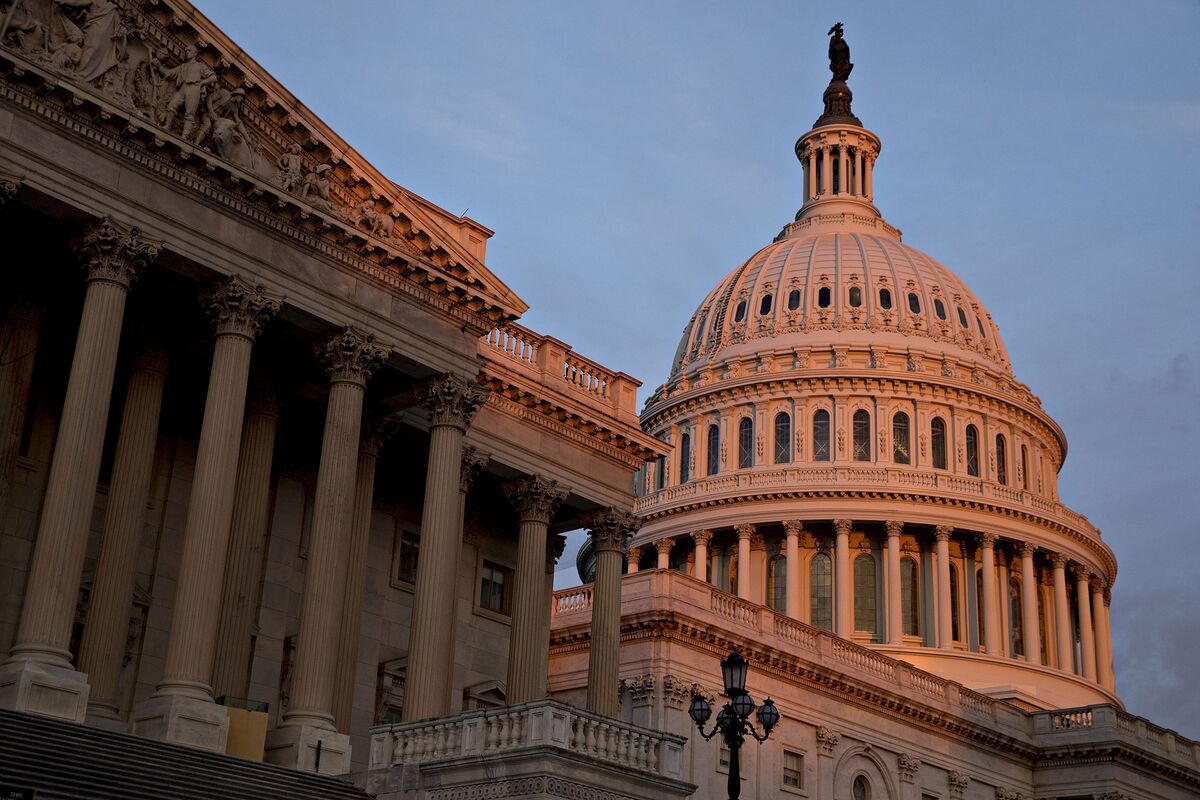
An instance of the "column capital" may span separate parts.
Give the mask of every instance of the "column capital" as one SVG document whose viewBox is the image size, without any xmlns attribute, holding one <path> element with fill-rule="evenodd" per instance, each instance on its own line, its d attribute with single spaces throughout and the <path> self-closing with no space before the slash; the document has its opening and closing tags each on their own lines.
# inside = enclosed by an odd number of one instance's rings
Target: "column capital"
<svg viewBox="0 0 1200 800">
<path fill-rule="evenodd" d="M 249 413 L 263 415 L 278 418 L 280 413 L 279 400 L 279 385 L 274 374 L 257 369 L 252 371 L 249 377 L 247 389 L 247 409 Z"/>
<path fill-rule="evenodd" d="M 800 520 L 787 520 L 782 523 L 787 536 L 799 536 L 803 531 L 803 522 Z"/>
<path fill-rule="evenodd" d="M 362 433 L 360 437 L 359 453 L 377 457 L 384 443 L 394 435 L 398 429 L 400 424 L 398 420 L 391 416 L 380 416 L 376 414 L 364 415 L 362 427 Z"/>
<path fill-rule="evenodd" d="M 935 527 L 934 532 L 936 542 L 937 541 L 949 541 L 951 535 L 954 529 L 952 526 L 940 525 Z"/>
<path fill-rule="evenodd" d="M 611 507 L 591 514 L 588 524 L 595 552 L 610 551 L 624 552 L 629 538 L 640 528 L 641 521 L 636 515 Z"/>
<path fill-rule="evenodd" d="M 460 483 L 460 490 L 464 495 L 468 494 L 474 481 L 490 461 L 490 455 L 477 452 L 475 447 L 466 445 L 463 449 Z"/>
<path fill-rule="evenodd" d="M 695 531 L 691 533 L 693 540 L 696 545 L 702 545 L 706 546 L 711 543 L 714 534 L 713 530 L 705 529 L 703 530 Z"/>
<path fill-rule="evenodd" d="M 905 782 L 911 783 L 914 782 L 920 767 L 921 763 L 919 759 L 907 753 L 900 753 L 897 760 L 900 779 Z"/>
<path fill-rule="evenodd" d="M 316 353 L 328 373 L 331 383 L 352 383 L 364 388 L 374 372 L 389 354 L 389 348 L 380 345 L 372 334 L 366 333 L 351 327 L 346 327 L 328 337 L 317 349 Z"/>
<path fill-rule="evenodd" d="M 765 540 L 762 534 L 756 533 L 750 536 L 750 544 L 751 550 L 766 550 L 766 545 Z"/>
<path fill-rule="evenodd" d="M 156 259 L 163 242 L 144 236 L 139 228 L 122 226 L 106 216 L 98 223 L 87 227 L 77 249 L 87 269 L 87 280 L 111 282 L 129 288 L 144 268 Z"/>
<path fill-rule="evenodd" d="M 668 537 L 656 541 L 655 544 L 658 553 L 661 554 L 665 552 L 669 554 L 675 543 L 675 539 Z"/>
<path fill-rule="evenodd" d="M 12 199 L 23 184 L 23 176 L 17 176 L 5 174 L 0 174 L 0 206 L 4 205 L 7 201 Z"/>
<path fill-rule="evenodd" d="M 1073 563 L 1070 568 L 1072 576 L 1077 582 L 1089 582 L 1091 577 L 1091 572 L 1087 567 L 1081 564 Z"/>
<path fill-rule="evenodd" d="M 430 410 L 432 426 L 451 426 L 465 429 L 481 405 L 486 401 L 489 391 L 472 381 L 454 374 L 448 373 L 434 378 L 419 390 L 419 396 L 424 405 Z"/>
<path fill-rule="evenodd" d="M 561 557 L 565 549 L 566 543 L 566 536 L 563 534 L 554 534 L 549 536 L 547 540 L 546 561 L 546 569 L 548 573 L 552 573 L 558 561 Z"/>
<path fill-rule="evenodd" d="M 626 553 L 626 557 L 629 562 L 636 565 L 640 560 L 643 551 L 641 547 L 632 547 L 627 549 Z"/>
<path fill-rule="evenodd" d="M 993 548 L 999 540 L 999 535 L 992 533 L 981 533 L 977 538 L 981 546 L 985 548 Z"/>
<path fill-rule="evenodd" d="M 903 522 L 896 520 L 889 520 L 884 522 L 886 534 L 888 538 L 900 537 L 903 527 Z"/>
<path fill-rule="evenodd" d="M 1031 558 L 1038 549 L 1036 545 L 1029 541 L 1024 541 L 1019 544 L 1018 550 L 1023 559 Z"/>
<path fill-rule="evenodd" d="M 143 337 L 136 356 L 132 365 L 132 369 L 137 371 L 150 372 L 160 375 L 165 376 L 168 368 L 169 358 L 167 349 L 156 336 L 151 335 Z"/>
<path fill-rule="evenodd" d="M 233 274 L 219 282 L 201 295 L 201 302 L 215 329 L 216 335 L 237 335 L 253 340 L 265 324 L 280 310 L 282 298 L 268 293 L 262 285 L 253 284 Z"/>
<path fill-rule="evenodd" d="M 744 539 L 750 539 L 754 534 L 756 530 L 756 525 L 748 523 L 744 523 L 735 526 L 736 533 L 739 540 Z"/>
<path fill-rule="evenodd" d="M 816 740 L 819 751 L 825 755 L 832 755 L 838 744 L 840 739 L 839 734 L 825 726 L 819 726 L 816 730 Z"/>
<path fill-rule="evenodd" d="M 838 535 L 843 535 L 841 534 L 849 535 L 852 527 L 852 520 L 842 519 L 837 519 L 832 522 Z"/>
<path fill-rule="evenodd" d="M 1108 588 L 1108 582 L 1101 576 L 1093 573 L 1090 577 L 1089 582 L 1092 592 L 1105 592 Z"/>
<path fill-rule="evenodd" d="M 19 294 L 11 298 L 5 309 L 5 318 L 9 320 L 15 320 L 35 325 L 40 324 L 44 310 L 43 305 L 32 297 L 25 294 Z"/>
<path fill-rule="evenodd" d="M 1066 567 L 1067 559 L 1063 553 L 1056 552 L 1050 554 L 1050 558 L 1052 565 L 1055 569 L 1061 569 Z"/>
<path fill-rule="evenodd" d="M 538 521 L 547 524 L 556 509 L 569 493 L 568 489 L 557 482 L 537 475 L 533 475 L 522 479 L 505 483 L 503 489 L 507 498 L 517 512 L 519 521 Z"/>
<path fill-rule="evenodd" d="M 970 782 L 970 778 L 965 774 L 956 770 L 951 770 L 948 774 L 948 778 L 950 793 L 951 797 L 961 798 Z"/>
</svg>

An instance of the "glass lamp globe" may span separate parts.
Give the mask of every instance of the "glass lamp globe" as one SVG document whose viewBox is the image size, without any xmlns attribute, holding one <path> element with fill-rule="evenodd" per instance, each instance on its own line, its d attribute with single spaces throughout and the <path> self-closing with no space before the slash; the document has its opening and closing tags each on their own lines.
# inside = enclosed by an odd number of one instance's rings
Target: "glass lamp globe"
<svg viewBox="0 0 1200 800">
<path fill-rule="evenodd" d="M 743 691 L 732 698 L 731 704 L 735 713 L 741 718 L 745 719 L 749 718 L 754 711 L 755 707 L 755 703 L 749 693 Z"/>
<path fill-rule="evenodd" d="M 723 729 L 729 725 L 730 725 L 734 717 L 734 714 L 729 704 L 726 704 L 718 714 L 716 723 L 718 727 Z"/>
<path fill-rule="evenodd" d="M 748 661 L 747 663 L 734 648 L 726 659 L 722 660 L 721 665 L 726 696 L 731 696 L 745 691 L 748 668 Z"/>
<path fill-rule="evenodd" d="M 771 698 L 767 698 L 759 709 L 757 716 L 759 722 L 766 732 L 768 731 L 778 723 L 780 716 L 779 712 Z"/>
<path fill-rule="evenodd" d="M 701 695 L 695 695 L 688 712 L 690 717 L 698 726 L 702 726 L 710 717 L 712 712 L 709 704 Z"/>
</svg>

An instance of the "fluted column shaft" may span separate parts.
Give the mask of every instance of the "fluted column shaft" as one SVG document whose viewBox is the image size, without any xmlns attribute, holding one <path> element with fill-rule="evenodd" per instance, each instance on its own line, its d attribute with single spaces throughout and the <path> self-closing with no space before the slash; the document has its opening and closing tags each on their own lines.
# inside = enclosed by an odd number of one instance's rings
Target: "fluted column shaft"
<svg viewBox="0 0 1200 800">
<path fill-rule="evenodd" d="M 565 548 L 567 538 L 562 534 L 553 534 L 548 537 L 545 571 L 545 589 L 540 609 L 541 618 L 540 623 L 538 655 L 539 657 L 538 674 L 547 676 L 547 686 L 544 693 L 548 694 L 548 675 L 549 651 L 552 620 L 555 567 Z"/>
<path fill-rule="evenodd" d="M 953 648 L 951 596 L 949 550 L 949 539 L 953 529 L 947 526 L 936 526 L 935 531 L 935 555 L 938 580 L 937 591 L 937 607 L 938 632 L 937 640 L 940 648 Z"/>
<path fill-rule="evenodd" d="M 816 149 L 810 148 L 808 155 L 808 168 L 805 176 L 807 183 L 807 200 L 812 200 L 816 198 L 817 194 L 817 174 Z"/>
<path fill-rule="evenodd" d="M 1104 688 L 1110 688 L 1111 680 L 1111 658 L 1109 634 L 1106 624 L 1103 595 L 1104 591 L 1104 583 L 1100 578 L 1090 584 L 1091 591 L 1092 618 L 1096 629 L 1096 642 L 1097 680 Z"/>
<path fill-rule="evenodd" d="M 835 520 L 835 584 L 834 589 L 836 634 L 845 638 L 850 638 L 853 630 L 853 586 L 851 576 L 849 546 L 849 536 L 852 523 L 848 520 Z"/>
<path fill-rule="evenodd" d="M 144 524 L 147 498 L 152 478 L 167 362 L 165 352 L 153 343 L 148 343 L 134 365 L 129 378 L 115 456 L 99 553 L 87 617 L 80 649 L 79 669 L 90 677 L 89 713 L 113 719 L 118 719 L 117 687 L 129 630 L 129 621 L 138 551 Z"/>
<path fill-rule="evenodd" d="M 1104 660 L 1100 666 L 1101 684 L 1111 691 L 1115 691 L 1115 672 L 1111 628 L 1111 623 L 1109 610 L 1110 602 L 1108 590 L 1104 588 L 1101 592 L 1101 602 L 1096 611 L 1102 620 L 1104 641 Z"/>
<path fill-rule="evenodd" d="M 873 173 L 874 155 L 868 155 L 864 168 L 865 194 L 867 200 L 873 200 Z"/>
<path fill-rule="evenodd" d="M 421 548 L 418 562 L 406 678 L 406 697 L 403 712 L 405 721 L 419 720 L 446 714 L 453 661 L 452 623 L 455 597 L 445 589 L 453 585 L 460 553 L 462 532 L 458 514 L 463 443 L 466 428 L 486 396 L 486 391 L 459 376 L 444 375 L 430 382 L 424 400 L 431 412 L 430 443 L 421 524 Z"/>
<path fill-rule="evenodd" d="M 855 169 L 854 192 L 856 195 L 861 196 L 864 194 L 864 188 L 863 173 L 864 161 L 863 154 L 861 149 L 856 149 L 855 154 Z"/>
<path fill-rule="evenodd" d="M 1056 554 L 1052 557 L 1053 575 L 1053 585 L 1055 605 L 1055 622 L 1057 649 L 1058 668 L 1068 672 L 1073 672 L 1073 659 L 1072 655 L 1073 643 L 1066 586 L 1065 565 L 1065 558 L 1060 554 Z"/>
<path fill-rule="evenodd" d="M 368 562 L 370 531 L 376 469 L 380 442 L 374 430 L 367 430 L 362 437 L 358 451 L 347 563 L 347 570 L 343 596 L 342 624 L 339 633 L 335 668 L 333 713 L 336 729 L 343 734 L 350 733 L 364 590 Z"/>
<path fill-rule="evenodd" d="M 137 229 L 124 229 L 107 220 L 87 231 L 81 250 L 88 263 L 88 280 L 64 404 L 47 481 L 19 625 L 10 660 L 43 662 L 63 667 L 70 667 L 69 645 L 95 495 L 126 299 L 131 284 L 140 270 L 157 256 L 159 243 L 145 239 Z"/>
<path fill-rule="evenodd" d="M 822 195 L 832 195 L 833 191 L 833 149 L 825 146 L 822 150 Z"/>
<path fill-rule="evenodd" d="M 593 515 L 590 527 L 597 559 L 595 583 L 593 589 L 593 606 L 588 671 L 587 710 L 615 718 L 618 712 L 618 689 L 621 603 L 621 584 L 620 565 L 629 536 L 636 531 L 640 523 L 634 515 L 611 508 Z"/>
<path fill-rule="evenodd" d="M 657 569 L 669 569 L 670 565 L 670 555 L 674 542 L 674 538 L 664 538 L 656 542 L 657 556 Z"/>
<path fill-rule="evenodd" d="M 213 681 L 214 695 L 244 698 L 248 695 L 252 637 L 258 609 L 259 590 L 270 511 L 270 487 L 278 411 L 273 393 L 268 387 L 262 387 L 260 395 L 251 398 L 242 432 L 229 546 L 225 564 Z"/>
<path fill-rule="evenodd" d="M 264 323 L 277 312 L 281 301 L 266 294 L 262 286 L 254 287 L 235 277 L 222 282 L 208 297 L 208 308 L 216 324 L 216 339 L 186 521 L 166 659 L 157 694 L 212 700 L 211 680 L 219 622 L 221 589 L 237 480 L 236 472 L 253 340 Z"/>
<path fill-rule="evenodd" d="M 694 577 L 701 581 L 708 582 L 708 547 L 714 533 L 710 530 L 702 530 L 692 534 L 694 542 Z"/>
<path fill-rule="evenodd" d="M 901 644 L 903 635 L 901 579 L 900 574 L 900 535 L 903 527 L 900 521 L 885 521 L 887 557 L 886 567 L 887 602 L 886 613 L 888 643 L 896 645 Z"/>
<path fill-rule="evenodd" d="M 1020 550 L 1022 562 L 1021 571 L 1022 592 L 1023 642 L 1025 660 L 1038 665 L 1042 663 L 1040 626 L 1037 607 L 1037 594 L 1038 588 L 1033 560 L 1034 553 L 1036 549 L 1031 543 L 1024 543 Z"/>
<path fill-rule="evenodd" d="M 18 298 L 9 307 L 3 324 L 0 328 L 0 513 L 2 513 L 11 486 L 24 425 L 41 325 L 41 309 L 34 303 L 24 298 Z"/>
<path fill-rule="evenodd" d="M 566 496 L 567 490 L 554 481 L 532 476 L 505 486 L 505 492 L 516 509 L 519 526 L 517 563 L 511 610 L 512 621 L 507 676 L 507 702 L 516 704 L 546 697 L 547 676 L 543 669 L 542 651 L 549 646 L 540 640 L 545 602 L 545 571 L 549 522 L 556 508 Z"/>
<path fill-rule="evenodd" d="M 737 596 L 744 599 L 750 599 L 753 595 L 751 588 L 751 540 L 755 531 L 755 526 L 750 524 L 736 525 L 738 541 L 737 586 Z"/>
<path fill-rule="evenodd" d="M 794 619 L 800 619 L 802 606 L 801 570 L 799 546 L 799 538 L 803 528 L 801 521 L 789 521 L 784 523 L 785 531 L 786 596 L 786 615 Z"/>
<path fill-rule="evenodd" d="M 1076 580 L 1076 595 L 1079 618 L 1080 636 L 1080 644 L 1083 674 L 1086 680 L 1097 681 L 1097 674 L 1096 641 L 1091 610 L 1089 574 L 1085 568 L 1080 567 L 1074 570 L 1074 576 Z"/>
<path fill-rule="evenodd" d="M 981 547 L 981 567 L 983 596 L 981 600 L 983 607 L 984 633 L 984 645 L 988 655 L 1000 655 L 1000 636 L 998 614 L 998 605 L 994 548 L 997 538 L 994 534 L 985 534 L 980 537 Z"/>
</svg>

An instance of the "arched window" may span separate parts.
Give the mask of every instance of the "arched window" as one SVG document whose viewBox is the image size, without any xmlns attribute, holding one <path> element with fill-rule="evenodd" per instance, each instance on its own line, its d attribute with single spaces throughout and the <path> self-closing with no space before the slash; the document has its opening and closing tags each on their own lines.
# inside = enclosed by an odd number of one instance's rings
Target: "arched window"
<svg viewBox="0 0 1200 800">
<path fill-rule="evenodd" d="M 920 634 L 920 615 L 919 574 L 916 560 L 906 556 L 900 561 L 901 604 L 902 630 L 904 635 L 916 636 Z"/>
<path fill-rule="evenodd" d="M 789 293 L 787 306 L 789 311 L 794 311 L 799 308 L 801 300 L 801 293 L 799 289 L 794 289 Z"/>
<path fill-rule="evenodd" d="M 854 620 L 855 630 L 875 634 L 877 629 L 876 578 L 876 569 L 875 560 L 872 556 L 863 554 L 857 557 L 854 562 L 853 569 L 854 595 Z"/>
<path fill-rule="evenodd" d="M 698 344 L 704 340 L 704 332 L 707 321 L 708 314 L 707 309 L 701 316 L 698 324 L 695 329 L 695 340 Z"/>
<path fill-rule="evenodd" d="M 956 564 L 952 563 L 949 565 L 951 618 L 952 639 L 956 641 L 961 641 L 960 626 L 959 591 L 959 571 Z"/>
<path fill-rule="evenodd" d="M 879 300 L 881 308 L 885 310 L 890 310 L 892 307 L 892 296 L 890 290 L 886 288 L 881 288 L 879 291 Z"/>
<path fill-rule="evenodd" d="M 978 441 L 978 433 L 975 425 L 967 425 L 965 435 L 966 463 L 967 473 L 972 476 L 979 477 L 980 473 L 979 464 Z"/>
<path fill-rule="evenodd" d="M 816 553 L 810 563 L 810 625 L 832 632 L 832 563 L 829 555 L 822 553 Z"/>
<path fill-rule="evenodd" d="M 827 287 L 821 287 L 818 291 L 818 306 L 821 308 L 828 308 L 831 304 L 831 292 L 830 288 L 826 286 Z"/>
<path fill-rule="evenodd" d="M 773 295 L 771 294 L 766 294 L 761 299 L 759 312 L 760 316 L 764 316 L 770 313 L 772 307 Z"/>
<path fill-rule="evenodd" d="M 828 411 L 822 409 L 815 411 L 813 419 L 813 460 L 818 461 L 830 461 L 830 417 Z"/>
<path fill-rule="evenodd" d="M 906 413 L 901 412 L 894 415 L 892 429 L 893 459 L 898 464 L 909 464 L 911 460 L 910 453 L 910 433 L 909 418 Z"/>
<path fill-rule="evenodd" d="M 1039 586 L 1036 590 L 1038 613 L 1040 641 L 1040 651 L 1042 655 L 1043 662 L 1048 666 L 1052 666 L 1052 660 L 1054 656 L 1048 648 L 1047 636 L 1052 627 L 1053 621 L 1047 616 L 1047 610 L 1042 591 Z"/>
<path fill-rule="evenodd" d="M 976 319 L 978 328 L 981 338 L 986 339 L 986 333 L 981 319 L 977 317 Z"/>
<path fill-rule="evenodd" d="M 996 477 L 997 481 L 1003 485 L 1007 485 L 1006 442 L 1004 435 L 998 434 L 995 441 Z"/>
<path fill-rule="evenodd" d="M 865 776 L 860 775 L 855 777 L 852 786 L 852 796 L 853 800 L 870 800 L 871 794 L 869 784 Z"/>
<path fill-rule="evenodd" d="M 849 305 L 856 308 L 862 306 L 862 292 L 861 287 L 854 286 L 849 289 L 848 295 L 849 299 Z"/>
<path fill-rule="evenodd" d="M 1010 656 L 1015 657 L 1024 655 L 1021 585 L 1017 578 L 1013 577 L 1009 581 L 1009 611 L 1010 631 L 1009 652 Z"/>
<path fill-rule="evenodd" d="M 786 557 L 782 555 L 775 555 L 770 560 L 768 567 L 768 590 L 767 595 L 772 608 L 777 612 L 786 613 L 786 598 L 787 594 L 786 579 Z"/>
<path fill-rule="evenodd" d="M 857 461 L 871 461 L 871 431 L 870 414 L 865 409 L 854 412 L 853 419 L 853 458 Z"/>
<path fill-rule="evenodd" d="M 934 468 L 947 469 L 947 455 L 946 426 L 944 420 L 939 417 L 934 417 L 931 421 L 931 439 L 932 461 Z"/>
<path fill-rule="evenodd" d="M 729 558 L 727 570 L 727 591 L 731 594 L 738 594 L 738 556 L 735 554 Z"/>
<path fill-rule="evenodd" d="M 690 437 L 686 432 L 681 436 L 679 454 L 680 461 L 678 474 L 679 474 L 679 484 L 687 483 L 690 478 L 690 461 L 691 457 L 690 446 Z"/>
<path fill-rule="evenodd" d="M 908 303 L 910 311 L 915 314 L 921 314 L 921 307 L 919 298 L 917 294 L 910 292 L 908 295 Z"/>
<path fill-rule="evenodd" d="M 720 434 L 719 425 L 714 423 L 709 426 L 707 432 L 707 475 L 717 475 L 720 467 Z"/>
<path fill-rule="evenodd" d="M 789 413 L 781 412 L 775 416 L 774 431 L 775 440 L 774 445 L 774 459 L 776 464 L 787 463 L 791 462 L 791 419 Z"/>
<path fill-rule="evenodd" d="M 977 569 L 975 574 L 976 580 L 976 592 L 977 628 L 980 644 L 983 645 L 984 635 L 984 624 L 983 619 L 984 615 L 983 590 L 983 584 L 982 569 Z"/>
<path fill-rule="evenodd" d="M 946 311 L 943 303 L 940 299 L 936 298 L 934 300 L 934 306 L 935 312 L 939 319 L 944 320 L 946 319 Z"/>
<path fill-rule="evenodd" d="M 1026 445 L 1022 444 L 1020 450 L 1020 465 L 1022 489 L 1027 491 L 1029 487 L 1028 474 L 1028 454 Z"/>
<path fill-rule="evenodd" d="M 738 468 L 743 469 L 752 467 L 754 463 L 754 443 L 753 422 L 751 418 L 745 417 L 739 422 L 738 461 Z"/>
<path fill-rule="evenodd" d="M 957 312 L 961 327 L 966 328 L 968 327 L 968 323 L 966 315 L 964 311 L 961 306 L 957 308 Z"/>
<path fill-rule="evenodd" d="M 656 465 L 654 482 L 655 490 L 660 490 L 664 488 L 666 461 L 666 456 L 660 456 L 656 461 Z"/>
<path fill-rule="evenodd" d="M 740 322 L 744 319 L 746 311 L 746 301 L 742 300 L 737 305 L 735 313 L 734 322 Z"/>
</svg>

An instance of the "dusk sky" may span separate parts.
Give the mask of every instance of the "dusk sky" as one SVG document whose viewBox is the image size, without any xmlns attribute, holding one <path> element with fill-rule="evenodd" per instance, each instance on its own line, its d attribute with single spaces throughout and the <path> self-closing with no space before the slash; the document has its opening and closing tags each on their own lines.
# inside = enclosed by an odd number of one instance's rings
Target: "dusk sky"
<svg viewBox="0 0 1200 800">
<path fill-rule="evenodd" d="M 1200 268 L 1200 4 L 1193 2 L 972 3 L 963 5 L 658 2 L 387 2 L 307 0 L 196 0 L 201 10 L 380 170 L 406 188 L 495 229 L 487 264 L 532 307 L 521 323 L 572 344 L 577 352 L 642 379 L 642 401 L 665 377 L 682 329 L 702 297 L 725 274 L 770 241 L 801 205 L 801 170 L 792 145 L 821 112 L 821 94 L 829 79 L 825 31 L 840 19 L 852 50 L 854 111 L 883 141 L 874 181 L 877 206 L 908 242 L 952 268 L 980 296 L 1002 331 L 1018 379 L 1029 385 L 1069 437 L 1060 498 L 1099 527 L 1120 561 L 1112 608 L 1118 692 L 1131 711 L 1200 739 L 1200 623 L 1198 617 L 1200 398 Z M 570 551 L 559 582 L 578 582 Z"/>
</svg>

